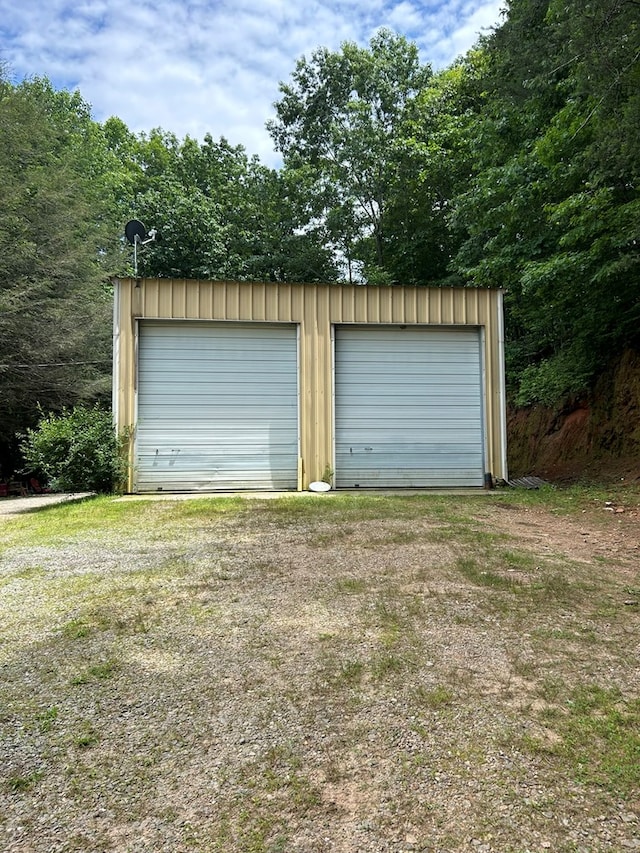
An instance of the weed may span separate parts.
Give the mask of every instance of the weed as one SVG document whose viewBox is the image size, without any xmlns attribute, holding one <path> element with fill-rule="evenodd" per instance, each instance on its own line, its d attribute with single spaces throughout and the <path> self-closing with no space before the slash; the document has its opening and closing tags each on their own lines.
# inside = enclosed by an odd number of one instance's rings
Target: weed
<svg viewBox="0 0 640 853">
<path fill-rule="evenodd" d="M 62 632 L 63 636 L 69 639 L 79 639 L 87 637 L 92 631 L 94 626 L 83 618 L 76 618 L 62 626 Z"/>
<path fill-rule="evenodd" d="M 473 557 L 459 557 L 456 562 L 456 566 L 463 576 L 476 585 L 504 591 L 515 592 L 521 588 L 522 584 L 518 579 L 500 574 L 488 567 L 484 567 L 478 563 L 477 559 Z"/>
<path fill-rule="evenodd" d="M 574 761 L 578 776 L 581 780 L 605 786 L 614 791 L 630 794 L 640 785 L 640 700 L 625 701 L 618 690 L 601 688 L 595 685 L 586 685 L 574 689 L 567 703 L 569 714 L 561 719 L 560 732 L 564 741 L 564 756 Z"/>
<path fill-rule="evenodd" d="M 46 709 L 37 715 L 36 722 L 38 729 L 42 734 L 51 731 L 58 716 L 58 710 L 56 706 L 51 706 Z"/>
<path fill-rule="evenodd" d="M 388 546 L 399 546 L 411 544 L 421 538 L 419 534 L 412 530 L 389 530 L 388 532 L 368 538 L 363 547 L 370 549 L 375 549 Z"/>
<path fill-rule="evenodd" d="M 330 485 L 333 485 L 334 470 L 330 464 L 327 464 L 320 479 L 324 482 Z"/>
<path fill-rule="evenodd" d="M 543 576 L 535 585 L 535 589 L 545 598 L 552 598 L 562 602 L 574 602 L 581 598 L 581 590 L 577 584 L 572 584 L 567 578 L 565 574 L 556 571 Z"/>
<path fill-rule="evenodd" d="M 346 661 L 341 664 L 340 671 L 340 681 L 348 685 L 353 685 L 359 683 L 362 679 L 365 669 L 364 664 L 360 661 Z"/>
<path fill-rule="evenodd" d="M 92 666 L 86 668 L 71 679 L 71 684 L 76 686 L 98 681 L 106 680 L 112 678 L 117 672 L 119 668 L 119 662 L 114 659 L 108 659 Z"/>
<path fill-rule="evenodd" d="M 122 616 L 116 620 L 116 626 L 120 632 L 135 634 L 148 634 L 150 627 L 147 615 L 140 610 L 136 610 L 133 614 Z"/>
<path fill-rule="evenodd" d="M 335 756 L 330 756 L 323 768 L 324 778 L 327 782 L 335 784 L 345 777 L 345 772 L 342 768 L 338 760 Z"/>
<path fill-rule="evenodd" d="M 28 580 L 42 577 L 46 575 L 46 571 L 44 567 L 40 565 L 35 566 L 27 566 L 10 576 L 11 579 L 15 579 Z"/>
<path fill-rule="evenodd" d="M 75 746 L 81 749 L 87 749 L 96 745 L 99 741 L 99 736 L 97 731 L 91 722 L 87 720 L 84 720 L 81 725 L 80 730 L 74 739 Z"/>
<path fill-rule="evenodd" d="M 536 562 L 536 558 L 529 553 L 523 551 L 507 550 L 501 550 L 496 555 L 496 559 L 503 569 L 509 570 L 530 571 L 535 569 Z"/>
<path fill-rule="evenodd" d="M 33 771 L 26 774 L 21 774 L 11 775 L 7 778 L 6 783 L 9 790 L 15 793 L 28 792 L 43 778 L 44 774 L 42 771 Z"/>
<path fill-rule="evenodd" d="M 538 670 L 538 664 L 534 659 L 518 657 L 512 663 L 512 669 L 514 673 L 522 678 L 529 679 L 534 678 Z"/>
<path fill-rule="evenodd" d="M 378 627 L 383 630 L 386 645 L 392 645 L 400 634 L 403 624 L 403 618 L 392 593 L 386 593 L 377 598 L 374 604 L 374 608 L 375 622 Z"/>
<path fill-rule="evenodd" d="M 336 581 L 336 588 L 339 593 L 350 594 L 359 594 L 365 592 L 367 589 L 367 585 L 364 580 L 357 578 L 341 578 Z"/>
<path fill-rule="evenodd" d="M 380 681 L 392 676 L 404 673 L 410 670 L 414 670 L 418 667 L 419 663 L 415 655 L 409 652 L 403 653 L 397 653 L 387 652 L 378 655 L 373 658 L 371 662 L 371 670 L 372 676 L 375 681 Z"/>
<path fill-rule="evenodd" d="M 574 687 L 562 707 L 563 713 L 545 714 L 546 721 L 554 724 L 557 740 L 547 741 L 529 734 L 522 737 L 522 747 L 533 754 L 547 753 L 555 756 L 571 767 L 576 778 L 583 783 L 602 787 L 616 796 L 632 796 L 640 783 L 640 700 L 625 700 L 617 689 L 607 689 L 591 684 Z"/>
<path fill-rule="evenodd" d="M 355 527 L 351 526 L 337 525 L 331 525 L 330 531 L 317 533 L 313 540 L 315 547 L 322 548 L 335 547 L 339 542 L 342 546 L 344 541 L 355 534 Z"/>
<path fill-rule="evenodd" d="M 109 630 L 112 626 L 112 621 L 107 612 L 103 609 L 95 608 L 90 612 L 83 616 L 76 617 L 65 624 L 62 628 L 62 635 L 68 639 L 83 639 L 97 632 Z"/>
<path fill-rule="evenodd" d="M 545 676 L 542 680 L 538 688 L 538 693 L 543 700 L 548 703 L 554 703 L 558 701 L 566 688 L 566 686 L 563 680 L 557 677 L 549 676 Z"/>
<path fill-rule="evenodd" d="M 450 519 L 440 526 L 430 529 L 426 535 L 427 541 L 439 544 L 451 543 L 456 545 L 467 544 L 488 554 L 500 543 L 509 538 L 506 534 L 489 532 L 478 528 L 471 518 L 461 518 L 454 522 Z"/>
<path fill-rule="evenodd" d="M 415 697 L 420 705 L 432 709 L 437 709 L 449 705 L 453 702 L 454 694 L 447 686 L 440 685 L 430 688 L 420 685 L 415 692 Z"/>
</svg>

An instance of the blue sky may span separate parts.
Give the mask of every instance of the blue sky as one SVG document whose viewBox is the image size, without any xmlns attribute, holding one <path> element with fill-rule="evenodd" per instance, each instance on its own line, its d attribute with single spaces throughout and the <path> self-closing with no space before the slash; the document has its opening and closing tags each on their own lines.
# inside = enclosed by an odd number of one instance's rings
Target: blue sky
<svg viewBox="0 0 640 853">
<path fill-rule="evenodd" d="M 75 0 L 0 0 L 0 61 L 6 63 L 10 78 L 16 82 L 31 76 L 48 76 L 56 88 L 79 89 L 98 122 L 116 114 L 136 133 L 160 127 L 182 138 L 187 134 L 200 140 L 208 131 L 215 139 L 224 135 L 232 145 L 240 144 L 268 165 L 275 165 L 278 159 L 264 125 L 273 114 L 272 103 L 278 99 L 278 83 L 289 78 L 298 58 L 321 46 L 334 50 L 346 39 L 365 45 L 378 28 L 386 26 L 418 43 L 423 62 L 430 62 L 435 70 L 446 66 L 472 46 L 479 35 L 498 23 L 505 0 L 283 0 Z"/>
</svg>

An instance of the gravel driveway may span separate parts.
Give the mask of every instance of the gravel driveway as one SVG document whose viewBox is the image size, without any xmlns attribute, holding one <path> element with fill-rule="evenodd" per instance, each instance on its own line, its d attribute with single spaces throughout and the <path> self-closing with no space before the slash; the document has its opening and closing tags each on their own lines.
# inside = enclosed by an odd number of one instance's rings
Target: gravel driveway
<svg viewBox="0 0 640 853">
<path fill-rule="evenodd" d="M 632 729 L 640 719 L 638 586 L 640 557 L 637 500 L 621 507 L 596 503 L 574 514 L 510 497 L 363 498 L 144 502 L 88 501 L 63 516 L 57 509 L 1 520 L 6 537 L 0 562 L 1 755 L 0 846 L 11 853 L 67 851 L 189 851 L 383 853 L 390 851 L 569 851 L 589 853 L 640 849 L 638 774 L 616 770 L 634 745 Z"/>
</svg>

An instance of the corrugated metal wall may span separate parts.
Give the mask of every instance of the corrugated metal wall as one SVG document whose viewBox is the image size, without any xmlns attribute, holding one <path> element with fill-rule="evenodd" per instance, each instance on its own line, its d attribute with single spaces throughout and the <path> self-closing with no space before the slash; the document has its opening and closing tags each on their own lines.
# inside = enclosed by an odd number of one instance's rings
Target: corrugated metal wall
<svg viewBox="0 0 640 853">
<path fill-rule="evenodd" d="M 486 469 L 498 478 L 507 478 L 503 350 L 502 292 L 493 289 L 397 287 L 203 281 L 162 279 L 123 279 L 115 282 L 114 324 L 114 407 L 117 426 L 122 430 L 135 428 L 137 367 L 137 319 L 232 320 L 295 323 L 300 325 L 300 435 L 303 486 L 320 477 L 327 466 L 334 467 L 333 354 L 332 328 L 339 324 L 429 324 L 447 326 L 469 325 L 482 328 L 484 345 L 483 359 L 485 371 L 485 434 L 487 438 Z"/>
</svg>

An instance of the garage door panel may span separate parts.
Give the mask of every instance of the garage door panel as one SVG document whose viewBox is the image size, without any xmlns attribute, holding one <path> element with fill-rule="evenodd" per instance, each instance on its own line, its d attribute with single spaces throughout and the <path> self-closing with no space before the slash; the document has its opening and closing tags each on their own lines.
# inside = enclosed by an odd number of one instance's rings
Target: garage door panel
<svg viewBox="0 0 640 853">
<path fill-rule="evenodd" d="M 141 323 L 139 345 L 138 414 L 136 437 L 136 490 L 141 491 L 201 491 L 235 489 L 293 489 L 297 488 L 298 442 L 297 338 L 295 326 L 229 323 L 188 323 L 178 321 Z"/>
<path fill-rule="evenodd" d="M 185 418 L 185 408 L 189 408 L 189 414 L 191 422 L 190 428 L 197 428 L 197 422 L 201 417 L 204 421 L 203 426 L 209 425 L 213 418 L 216 424 L 226 421 L 234 423 L 240 429 L 238 420 L 244 418 L 250 419 L 254 417 L 257 409 L 262 408 L 264 421 L 271 425 L 290 422 L 290 418 L 274 410 L 272 401 L 265 401 L 265 405 L 261 407 L 261 401 L 258 397 L 249 405 L 225 405 L 223 400 L 217 405 L 210 405 L 190 406 L 188 399 L 185 399 L 184 404 L 174 407 L 168 412 L 164 412 L 158 404 L 148 405 L 145 409 L 145 415 L 144 422 L 159 425 L 164 425 L 176 420 L 184 422 Z M 291 411 L 291 416 L 295 416 L 295 411 Z"/>
<path fill-rule="evenodd" d="M 341 487 L 395 487 L 482 486 L 484 482 L 484 454 L 481 355 L 478 329 L 436 329 L 432 327 L 338 327 L 336 331 L 336 486 Z"/>
</svg>

